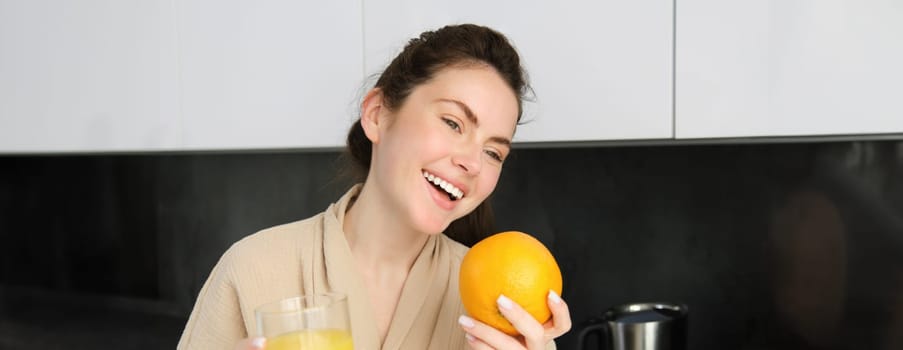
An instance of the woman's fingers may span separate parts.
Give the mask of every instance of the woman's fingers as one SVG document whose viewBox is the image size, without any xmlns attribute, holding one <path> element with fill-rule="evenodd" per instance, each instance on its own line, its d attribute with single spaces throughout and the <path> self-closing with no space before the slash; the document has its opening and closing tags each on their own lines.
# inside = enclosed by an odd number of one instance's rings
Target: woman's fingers
<svg viewBox="0 0 903 350">
<path fill-rule="evenodd" d="M 467 334 L 471 336 L 467 338 L 467 342 L 470 347 L 474 349 L 522 349 L 523 347 L 518 340 L 496 329 L 481 322 L 475 320 L 467 316 L 463 315 L 459 317 L 459 323 Z"/>
<path fill-rule="evenodd" d="M 528 349 L 543 349 L 550 338 L 547 338 L 545 329 L 536 319 L 520 306 L 502 294 L 497 300 L 499 310 L 521 335 L 523 336 L 525 345 Z"/>
<path fill-rule="evenodd" d="M 493 348 L 484 342 L 479 339 L 468 333 L 465 333 L 466 340 L 468 345 L 468 348 L 474 350 L 494 350 Z"/>
<path fill-rule="evenodd" d="M 541 324 L 519 305 L 503 295 L 498 298 L 497 302 L 499 310 L 522 336 L 516 337 L 510 336 L 494 328 L 465 316 L 459 317 L 459 322 L 468 336 L 467 343 L 473 349 L 529 349 L 534 350 L 545 349 L 547 343 L 569 331 L 572 326 L 568 305 L 553 291 L 549 291 L 547 301 L 552 317 L 547 323 Z"/>
<path fill-rule="evenodd" d="M 555 291 L 550 290 L 548 296 L 548 304 L 552 314 L 551 324 L 547 323 L 546 334 L 551 336 L 551 339 L 557 338 L 570 330 L 572 326 L 572 321 L 570 315 L 568 306 Z"/>
<path fill-rule="evenodd" d="M 249 338 L 243 339 L 237 343 L 234 349 L 237 350 L 261 350 L 265 348 L 265 343 L 266 339 L 262 337 L 257 337 L 255 338 Z"/>
</svg>

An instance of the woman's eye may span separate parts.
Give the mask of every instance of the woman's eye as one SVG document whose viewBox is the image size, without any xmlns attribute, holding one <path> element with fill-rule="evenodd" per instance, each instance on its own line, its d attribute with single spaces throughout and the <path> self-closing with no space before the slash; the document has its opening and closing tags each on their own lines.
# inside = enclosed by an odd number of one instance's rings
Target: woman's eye
<svg viewBox="0 0 903 350">
<path fill-rule="evenodd" d="M 502 160 L 502 158 L 500 154 L 494 151 L 490 150 L 486 150 L 485 153 L 495 160 L 499 162 L 503 161 Z"/>
<path fill-rule="evenodd" d="M 442 118 L 442 119 L 451 129 L 456 131 L 460 131 L 460 125 L 456 122 L 450 119 L 446 118 Z"/>
</svg>

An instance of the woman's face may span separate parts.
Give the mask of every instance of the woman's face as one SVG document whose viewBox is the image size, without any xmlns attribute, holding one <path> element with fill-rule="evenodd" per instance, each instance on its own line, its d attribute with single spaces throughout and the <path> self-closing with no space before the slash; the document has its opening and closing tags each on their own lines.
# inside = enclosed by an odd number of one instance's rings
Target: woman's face
<svg viewBox="0 0 903 350">
<path fill-rule="evenodd" d="M 504 160 L 510 152 L 510 143 L 516 127 L 518 112 L 518 101 L 514 92 L 493 68 L 481 66 L 452 67 L 441 70 L 429 81 L 415 88 L 401 106 L 395 110 L 378 108 L 376 134 L 367 132 L 373 144 L 373 156 L 368 182 L 373 181 L 388 208 L 398 214 L 398 219 L 405 220 L 416 231 L 433 234 L 441 232 L 453 221 L 469 213 L 488 197 L 497 184 Z"/>
</svg>

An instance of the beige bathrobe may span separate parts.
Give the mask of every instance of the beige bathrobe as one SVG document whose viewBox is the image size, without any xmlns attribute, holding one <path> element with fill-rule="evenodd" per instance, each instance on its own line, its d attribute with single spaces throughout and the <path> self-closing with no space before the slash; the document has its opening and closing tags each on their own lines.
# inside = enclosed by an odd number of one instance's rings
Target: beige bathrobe
<svg viewBox="0 0 903 350">
<path fill-rule="evenodd" d="M 458 292 L 458 272 L 461 261 L 468 248 L 443 235 L 434 235 L 429 238 L 416 260 L 403 287 L 399 301 L 384 342 L 380 343 L 376 322 L 363 281 L 356 269 L 342 227 L 344 215 L 351 198 L 361 187 L 356 185 L 336 203 L 330 205 L 326 211 L 308 219 L 267 229 L 247 237 L 233 245 L 221 258 L 203 285 L 177 349 L 233 349 L 239 339 L 257 335 L 254 309 L 262 304 L 302 294 L 328 291 L 346 293 L 347 297 L 355 350 L 436 349 L 466 349 L 464 333 L 457 323 L 458 316 L 465 314 Z M 548 348 L 554 349 L 554 342 Z"/>
</svg>

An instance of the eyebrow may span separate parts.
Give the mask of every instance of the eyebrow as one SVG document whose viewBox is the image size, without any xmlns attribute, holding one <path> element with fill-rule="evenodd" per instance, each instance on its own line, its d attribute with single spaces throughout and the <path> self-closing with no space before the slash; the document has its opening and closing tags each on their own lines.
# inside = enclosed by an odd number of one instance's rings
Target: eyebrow
<svg viewBox="0 0 903 350">
<path fill-rule="evenodd" d="M 471 122 L 477 126 L 479 126 L 479 121 L 477 117 L 468 106 L 464 103 L 458 100 L 441 98 L 437 101 L 452 103 L 456 105 L 463 111 L 465 115 Z M 490 136 L 490 141 L 504 145 L 510 147 L 512 141 L 507 138 L 499 136 Z"/>
</svg>

